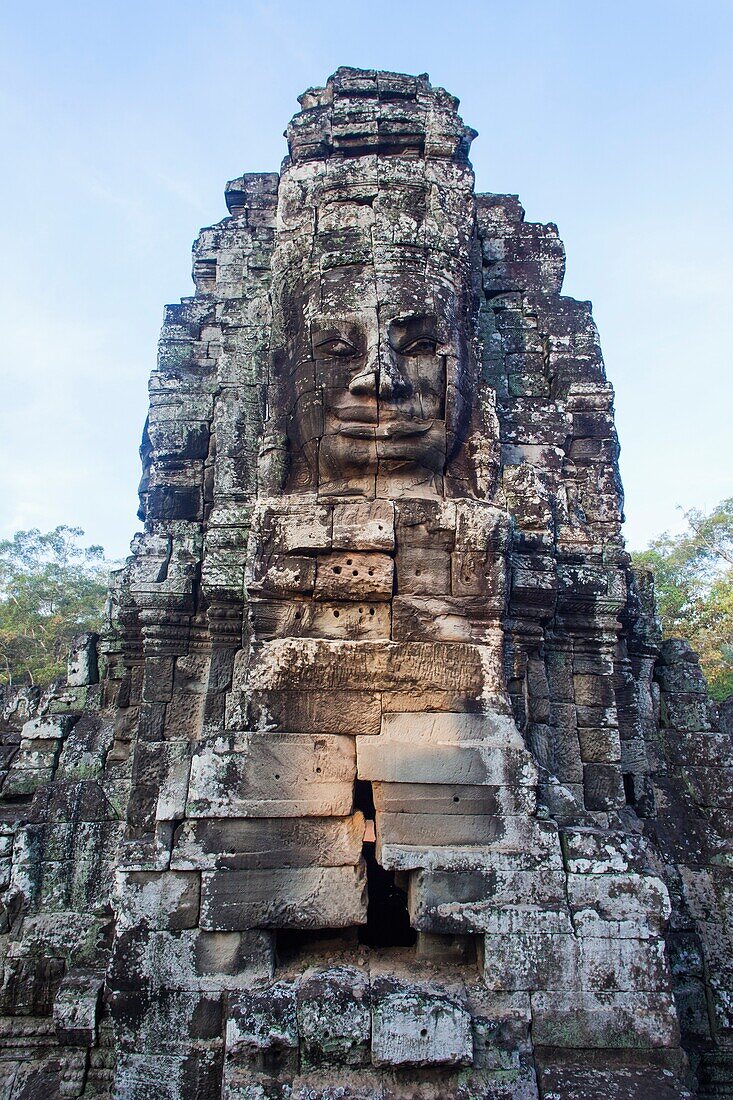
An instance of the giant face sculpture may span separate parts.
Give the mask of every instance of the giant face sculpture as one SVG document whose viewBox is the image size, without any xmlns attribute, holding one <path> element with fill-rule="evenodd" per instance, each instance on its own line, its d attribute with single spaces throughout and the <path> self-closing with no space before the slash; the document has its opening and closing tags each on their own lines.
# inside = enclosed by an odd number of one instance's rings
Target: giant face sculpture
<svg viewBox="0 0 733 1100">
<path fill-rule="evenodd" d="M 359 304 L 346 294 L 339 312 L 303 309 L 286 400 L 288 411 L 286 428 L 292 459 L 289 487 L 318 488 L 319 495 L 398 496 L 407 491 L 420 495 L 440 495 L 447 451 L 446 413 L 448 372 L 459 361 L 453 309 L 438 308 L 423 276 L 422 284 L 409 283 L 404 293 L 393 293 L 391 302 Z"/>
<path fill-rule="evenodd" d="M 382 464 L 400 468 L 432 487 L 442 474 L 445 461 L 445 337 L 434 314 L 390 312 L 386 317 L 371 308 L 361 316 L 340 319 L 318 318 L 311 326 L 312 351 L 323 396 L 324 432 L 319 451 L 319 484 L 323 487 L 339 482 L 339 472 L 346 467 L 357 467 L 365 474 Z"/>
<path fill-rule="evenodd" d="M 433 179 L 421 161 L 396 182 L 390 165 L 389 185 L 380 189 L 380 159 L 369 156 L 338 161 L 338 167 L 314 175 L 310 164 L 289 166 L 281 177 L 279 207 L 282 229 L 273 261 L 273 362 L 268 412 L 288 450 L 286 492 L 317 492 L 320 497 L 390 498 L 443 495 L 446 470 L 466 433 L 475 378 L 472 356 L 470 275 L 474 234 L 472 175 L 468 166 L 432 168 Z"/>
</svg>

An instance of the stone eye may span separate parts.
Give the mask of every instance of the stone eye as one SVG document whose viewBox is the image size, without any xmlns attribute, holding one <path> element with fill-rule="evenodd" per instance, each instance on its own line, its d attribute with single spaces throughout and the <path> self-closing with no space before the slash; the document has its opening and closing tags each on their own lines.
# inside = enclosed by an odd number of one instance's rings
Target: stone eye
<svg viewBox="0 0 733 1100">
<path fill-rule="evenodd" d="M 349 341 L 339 338 L 334 338 L 325 341 L 317 345 L 317 351 L 322 355 L 331 357 L 350 358 L 356 354 L 356 348 Z"/>
<path fill-rule="evenodd" d="M 428 337 L 422 337 L 412 341 L 400 348 L 400 354 L 410 356 L 433 355 L 437 347 L 437 342 L 434 338 Z"/>
</svg>

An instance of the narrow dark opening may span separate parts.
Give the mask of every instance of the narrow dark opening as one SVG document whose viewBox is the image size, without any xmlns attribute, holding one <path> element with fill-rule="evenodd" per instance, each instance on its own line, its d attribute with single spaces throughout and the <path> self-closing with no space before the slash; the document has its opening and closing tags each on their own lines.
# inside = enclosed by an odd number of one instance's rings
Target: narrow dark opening
<svg viewBox="0 0 733 1100">
<path fill-rule="evenodd" d="M 394 871 L 387 870 L 378 863 L 376 857 L 376 844 L 372 839 L 363 843 L 362 854 L 366 865 L 368 902 L 367 911 L 367 923 L 359 928 L 359 943 L 371 947 L 397 947 L 414 945 L 418 935 L 410 925 L 406 891 L 396 885 Z M 369 821 L 375 821 L 375 807 L 371 782 L 357 779 L 355 789 L 355 805 Z"/>
<path fill-rule="evenodd" d="M 355 785 L 354 801 L 355 809 L 362 812 L 367 820 L 375 820 L 375 807 L 371 782 L 357 779 Z"/>
<path fill-rule="evenodd" d="M 634 775 L 631 773 L 623 773 L 622 777 L 626 804 L 632 806 L 636 806 L 636 797 L 634 781 Z"/>
<path fill-rule="evenodd" d="M 276 931 L 275 945 L 277 965 L 284 966 L 293 963 L 302 957 L 308 957 L 316 953 L 336 953 L 347 948 L 354 948 L 358 942 L 356 927 L 335 929 L 309 929 L 305 930 L 281 929 Z"/>
<path fill-rule="evenodd" d="M 416 942 L 417 932 L 410 926 L 406 892 L 395 885 L 395 871 L 384 870 L 376 859 L 374 842 L 365 842 L 363 846 L 363 857 L 366 863 L 368 896 L 367 923 L 359 928 L 359 942 L 369 947 L 386 947 L 411 946 Z"/>
</svg>

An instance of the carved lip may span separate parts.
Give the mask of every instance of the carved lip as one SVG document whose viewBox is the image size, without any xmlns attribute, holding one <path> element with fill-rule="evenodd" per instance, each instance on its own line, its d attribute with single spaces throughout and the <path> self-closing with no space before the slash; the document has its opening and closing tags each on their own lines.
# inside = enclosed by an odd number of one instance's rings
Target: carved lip
<svg viewBox="0 0 733 1100">
<path fill-rule="evenodd" d="M 339 433 L 346 436 L 356 438 L 385 440 L 403 438 L 424 434 L 434 426 L 434 420 L 425 421 L 411 420 L 397 420 L 375 425 L 360 423 L 345 423 L 340 426 Z"/>
</svg>

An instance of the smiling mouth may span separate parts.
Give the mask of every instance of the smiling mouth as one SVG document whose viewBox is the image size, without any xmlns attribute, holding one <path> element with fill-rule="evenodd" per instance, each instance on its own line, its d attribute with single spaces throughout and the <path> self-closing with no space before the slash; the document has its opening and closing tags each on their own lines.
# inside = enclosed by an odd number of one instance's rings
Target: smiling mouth
<svg viewBox="0 0 733 1100">
<path fill-rule="evenodd" d="M 434 420 L 424 421 L 406 420 L 408 421 L 392 421 L 381 424 L 349 423 L 342 424 L 339 429 L 339 434 L 354 438 L 384 440 L 405 438 L 426 433 L 433 427 Z"/>
</svg>

